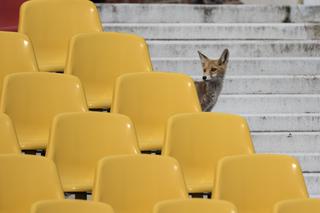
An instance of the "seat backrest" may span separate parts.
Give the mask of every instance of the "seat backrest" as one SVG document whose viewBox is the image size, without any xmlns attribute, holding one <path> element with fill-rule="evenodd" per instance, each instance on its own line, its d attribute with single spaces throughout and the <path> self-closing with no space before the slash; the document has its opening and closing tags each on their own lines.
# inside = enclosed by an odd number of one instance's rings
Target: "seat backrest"
<svg viewBox="0 0 320 213">
<path fill-rule="evenodd" d="M 19 154 L 21 153 L 14 127 L 11 121 L 11 120 L 6 114 L 0 113 L 0 154 Z"/>
<path fill-rule="evenodd" d="M 226 157 L 220 161 L 218 167 L 215 187 L 213 191 L 213 198 L 230 201 L 236 205 L 240 213 L 249 213 L 253 212 L 262 213 L 271 213 L 275 204 L 280 201 L 284 200 L 309 197 L 308 195 L 301 170 L 298 162 L 292 157 L 283 155 L 261 154 L 257 154 L 255 155 L 249 155 Z"/>
<path fill-rule="evenodd" d="M 155 205 L 153 213 L 179 213 L 177 212 L 186 213 L 200 213 L 198 212 L 205 213 L 235 213 L 237 212 L 236 208 L 232 203 L 225 201 L 218 200 L 200 199 L 181 199 L 179 200 L 172 200 L 164 201 L 160 202 Z"/>
<path fill-rule="evenodd" d="M 117 77 L 124 73 L 143 72 L 152 71 L 152 66 L 147 45 L 143 38 L 132 34 L 111 32 L 105 32 L 103 33 L 90 33 L 80 34 L 74 37 L 71 42 L 65 72 L 79 77 L 84 86 L 90 107 L 98 107 L 94 103 L 90 104 L 90 100 L 95 99 L 95 97 L 99 97 L 103 100 L 108 99 L 109 108 L 113 92 L 114 83 Z"/>
<path fill-rule="evenodd" d="M 22 149 L 21 141 L 27 138 L 33 138 L 39 135 L 48 139 L 49 128 L 54 117 L 58 114 L 64 112 L 83 112 L 87 110 L 86 100 L 79 79 L 73 76 L 49 73 L 45 73 L 37 72 L 33 73 L 21 73 L 11 74 L 6 77 L 4 81 L 4 86 L 2 96 L 1 111 L 9 115 L 15 125 L 19 141 Z"/>
<path fill-rule="evenodd" d="M 83 182 L 91 179 L 93 183 L 95 169 L 98 162 L 103 157 L 122 154 L 138 154 L 139 152 L 137 140 L 134 127 L 129 118 L 123 115 L 97 112 L 86 112 L 84 113 L 64 113 L 57 116 L 54 120 L 51 130 L 49 144 L 46 155 L 56 163 L 65 191 L 72 190 L 67 188 L 64 183 L 66 177 L 70 183 L 70 179 L 77 180 L 76 183 Z"/>
<path fill-rule="evenodd" d="M 162 154 L 173 157 L 178 160 L 181 166 L 188 186 L 189 179 L 204 179 L 208 182 L 214 181 L 216 166 L 219 160 L 227 155 L 252 154 L 254 150 L 248 126 L 246 121 L 242 116 L 220 113 L 203 112 L 201 113 L 190 113 L 174 115 L 169 120 L 167 126 L 164 145 Z M 209 193 L 212 189 L 212 185 L 209 191 Z M 195 177 L 194 173 L 198 173 Z M 192 191 L 193 193 L 193 189 L 188 189 Z"/>
<path fill-rule="evenodd" d="M 107 204 L 99 202 L 86 201 L 76 200 L 51 200 L 47 201 L 39 201 L 32 205 L 31 213 L 72 213 L 70 212 L 79 213 L 112 213 L 114 212 L 111 206 Z"/>
<path fill-rule="evenodd" d="M 33 1 L 28 1 L 23 4 L 20 9 L 19 28 L 19 32 L 27 34 L 32 42 L 38 62 L 41 71 L 57 71 L 54 67 L 50 67 L 52 64 L 64 66 L 66 58 L 69 42 L 72 37 L 73 36 L 79 33 L 94 32 L 101 32 L 102 28 L 97 10 L 94 4 L 90 1 L 68 0 L 67 1 L 63 0 L 31 0 Z"/>
<path fill-rule="evenodd" d="M 0 73 L 0 95 L 2 88 L 3 80 L 5 76 L 12 73 L 23 72 L 29 72 L 38 71 L 38 68 L 32 45 L 27 36 L 23 34 L 12 32 L 0 32 Z"/>
<path fill-rule="evenodd" d="M 274 209 L 274 213 L 313 213 L 320 212 L 320 199 L 314 199 L 310 198 L 308 199 L 296 199 L 292 200 L 282 201 L 276 204 Z"/>
<path fill-rule="evenodd" d="M 26 155 L 0 155 L 0 207 L 0 212 L 23 213 L 29 213 L 32 204 L 37 201 L 41 200 L 58 199 L 63 199 L 64 197 L 54 163 L 50 160 L 43 157 Z"/>
<path fill-rule="evenodd" d="M 102 159 L 99 163 L 96 175 L 96 179 L 93 191 L 93 200 L 107 203 L 111 205 L 116 213 L 150 213 L 157 202 L 172 199 L 183 199 L 187 198 L 187 194 L 182 174 L 178 162 L 172 158 L 153 155 L 133 155 L 129 156 L 123 156 L 109 157 Z"/>
<path fill-rule="evenodd" d="M 0 31 L 17 31 L 18 27 L 19 9 L 21 4 L 27 0 L 1 0 L 0 9 Z"/>
<path fill-rule="evenodd" d="M 190 77 L 182 74 L 155 72 L 146 73 L 124 74 L 118 78 L 115 86 L 114 97 L 111 109 L 112 112 L 123 114 L 129 116 L 132 120 L 136 127 L 141 150 L 150 149 L 161 149 L 166 124 L 169 117 L 177 113 L 200 112 L 201 109 L 193 81 Z M 160 146 L 156 147 L 150 147 L 149 145 L 141 142 L 146 140 L 151 141 L 161 141 Z"/>
</svg>

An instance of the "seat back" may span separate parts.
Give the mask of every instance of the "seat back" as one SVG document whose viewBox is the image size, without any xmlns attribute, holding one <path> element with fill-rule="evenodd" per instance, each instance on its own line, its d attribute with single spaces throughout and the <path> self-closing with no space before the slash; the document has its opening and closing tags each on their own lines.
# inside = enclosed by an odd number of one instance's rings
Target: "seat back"
<svg viewBox="0 0 320 213">
<path fill-rule="evenodd" d="M 0 95 L 2 89 L 3 81 L 4 77 L 9 74 L 13 73 L 22 72 L 29 72 L 38 71 L 36 60 L 31 43 L 28 38 L 24 35 L 19 33 L 9 32 L 0 32 L 0 71 L 1 69 L 0 76 Z"/>
<path fill-rule="evenodd" d="M 67 52 L 70 39 L 76 34 L 90 32 L 101 32 L 102 28 L 97 10 L 94 4 L 90 1 L 68 0 L 69 1 L 61 0 L 34 0 L 25 2 L 20 8 L 19 32 L 27 34 L 32 42 L 38 62 L 41 71 L 60 71 L 64 70 Z"/>
<path fill-rule="evenodd" d="M 122 115 L 96 112 L 88 112 L 84 113 L 66 113 L 56 116 L 52 126 L 49 143 L 46 155 L 56 163 L 62 182 L 65 191 L 71 191 L 78 190 L 91 191 L 94 177 L 94 171 L 99 160 L 104 157 L 109 156 L 123 154 L 138 154 L 139 152 L 134 126 L 128 117 Z"/>
<path fill-rule="evenodd" d="M 163 155 L 171 156 L 178 160 L 182 168 L 190 192 L 208 192 L 212 191 L 215 174 L 216 166 L 221 158 L 232 155 L 251 154 L 254 152 L 249 129 L 246 121 L 242 116 L 220 113 L 193 113 L 179 114 L 171 117 L 168 122 L 163 150 Z"/>
<path fill-rule="evenodd" d="M 124 156 L 108 157 L 101 160 L 98 166 L 96 179 L 93 191 L 93 200 L 107 203 L 111 205 L 116 213 L 150 213 L 157 202 L 172 199 L 183 199 L 187 198 L 187 194 L 182 174 L 177 161 L 172 158 L 153 155 L 132 155 L 130 156 Z"/>
<path fill-rule="evenodd" d="M 259 154 L 254 155 L 249 155 L 226 157 L 219 162 L 215 188 L 213 194 L 215 199 L 220 199 L 230 201 L 236 205 L 240 213 L 249 213 L 253 212 L 262 213 L 271 213 L 275 204 L 280 201 L 284 200 L 300 198 L 307 198 L 308 195 L 301 170 L 298 162 L 292 157 L 283 155 Z"/>
<path fill-rule="evenodd" d="M 162 147 L 165 128 L 168 118 L 173 115 L 179 113 L 196 112 L 200 112 L 201 109 L 194 84 L 192 79 L 186 75 L 170 73 L 150 72 L 148 73 L 144 73 L 126 74 L 119 77 L 115 85 L 114 98 L 111 109 L 112 112 L 123 114 L 129 116 L 132 120 L 136 127 L 141 150 L 156 149 L 161 149 Z"/>
<path fill-rule="evenodd" d="M 73 200 L 51 200 L 49 201 L 41 201 L 37 202 L 32 206 L 31 213 L 72 213 L 70 212 L 79 213 L 112 213 L 114 212 L 111 206 L 107 204 L 98 202 L 87 201 Z"/>
<path fill-rule="evenodd" d="M 35 73 L 18 73 L 9 75 L 5 78 L 1 106 L 1 111 L 9 115 L 13 122 L 14 122 L 21 148 L 24 149 L 37 149 L 45 148 L 47 143 L 49 131 L 53 118 L 58 114 L 64 112 L 82 112 L 87 111 L 87 107 L 85 97 L 79 80 L 73 76 L 37 72 Z M 44 140 L 41 144 L 38 148 L 39 142 Z M 36 143 L 37 145 L 33 147 L 32 143 Z"/>
<path fill-rule="evenodd" d="M 221 213 L 235 213 L 237 212 L 236 208 L 232 203 L 225 201 L 218 200 L 198 199 L 185 199 L 181 200 L 175 200 L 163 201 L 156 204 L 153 213 L 179 213 L 177 212 L 186 213 L 216 213 L 214 212 Z"/>
<path fill-rule="evenodd" d="M 284 201 L 280 202 L 275 205 L 274 213 L 311 213 L 320 212 L 320 199 L 313 199 L 309 198 L 311 199 L 297 199 Z"/>
<path fill-rule="evenodd" d="M 20 154 L 20 148 L 18 144 L 17 136 L 16 135 L 15 130 L 11 121 L 11 120 L 6 114 L 0 113 L 0 154 Z"/>
<path fill-rule="evenodd" d="M 60 184 L 55 165 L 52 161 L 43 157 L 26 155 L 0 155 L 0 207 L 0 212 L 21 213 L 29 213 L 32 204 L 37 201 L 41 200 L 56 199 L 63 199 L 64 197 Z"/>
<path fill-rule="evenodd" d="M 69 50 L 69 56 L 68 58 L 65 72 L 79 77 L 83 84 L 85 89 L 88 102 L 90 108 L 97 108 L 106 107 L 110 108 L 113 91 L 114 83 L 117 77 L 124 73 L 143 72 L 152 71 L 152 66 L 146 42 L 143 38 L 132 34 L 109 32 L 105 32 L 103 33 L 91 33 L 81 34 L 73 37 Z"/>
</svg>

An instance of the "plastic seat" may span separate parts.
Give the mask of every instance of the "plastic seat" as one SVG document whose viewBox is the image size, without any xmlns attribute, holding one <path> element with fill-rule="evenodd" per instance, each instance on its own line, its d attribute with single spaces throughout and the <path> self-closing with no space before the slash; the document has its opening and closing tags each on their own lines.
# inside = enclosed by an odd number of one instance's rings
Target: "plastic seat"
<svg viewBox="0 0 320 213">
<path fill-rule="evenodd" d="M 114 97 L 111 109 L 111 112 L 123 114 L 129 116 L 135 125 L 141 150 L 158 150 L 162 149 L 165 128 L 168 118 L 173 115 L 178 113 L 201 112 L 201 109 L 195 87 L 192 79 L 185 75 L 172 73 L 150 72 L 148 73 L 124 74 L 118 78 L 115 86 Z"/>
<path fill-rule="evenodd" d="M 20 5 L 27 0 L 1 0 L 0 9 L 0 31 L 17 31 L 18 27 L 19 11 Z"/>
<path fill-rule="evenodd" d="M 38 71 L 38 69 L 35 57 L 32 46 L 28 38 L 24 35 L 19 33 L 9 32 L 0 32 L 0 91 L 0 95 L 2 88 L 3 80 L 5 76 L 12 73 L 23 72 L 29 72 Z"/>
<path fill-rule="evenodd" d="M 31 213 L 112 213 L 114 212 L 111 206 L 107 204 L 98 202 L 85 201 L 75 200 L 51 200 L 47 201 L 41 201 L 37 202 L 32 206 Z"/>
<path fill-rule="evenodd" d="M 226 201 L 217 200 L 199 199 L 186 199 L 184 200 L 175 200 L 163 201 L 156 204 L 153 213 L 180 213 L 178 212 L 185 213 L 200 213 L 198 212 L 205 213 L 237 213 L 236 207 L 231 203 Z"/>
<path fill-rule="evenodd" d="M 239 213 L 272 213 L 274 205 L 280 201 L 291 199 L 306 198 L 309 196 L 308 195 L 301 170 L 298 162 L 292 157 L 283 155 L 259 154 L 254 155 L 250 155 L 226 157 L 219 162 L 217 173 L 215 189 L 213 193 L 215 199 L 220 199 L 229 201 L 236 205 Z"/>
<path fill-rule="evenodd" d="M 71 42 L 69 54 L 65 72 L 79 77 L 84 86 L 88 102 L 89 108 L 110 108 L 112 100 L 113 89 L 116 78 L 122 74 L 127 73 L 152 71 L 152 66 L 148 50 L 147 45 L 144 39 L 138 36 L 124 33 L 104 32 L 106 33 L 93 33 L 81 34 L 74 37 Z"/>
<path fill-rule="evenodd" d="M 38 62 L 40 71 L 64 71 L 68 47 L 70 39 L 76 34 L 90 32 L 101 32 L 102 28 L 97 10 L 94 4 L 90 1 L 68 0 L 34 0 L 25 2 L 20 8 L 19 32 L 27 34 L 32 42 Z"/>
<path fill-rule="evenodd" d="M 138 148 L 136 135 L 133 124 L 128 117 L 122 115 L 106 113 L 91 112 L 85 113 L 66 113 L 56 116 L 52 126 L 49 145 L 47 152 L 47 156 L 55 162 L 57 166 L 62 183 L 65 192 L 90 192 L 92 188 L 96 166 L 99 160 L 104 157 L 109 156 L 123 154 L 137 154 L 140 152 Z"/>
<path fill-rule="evenodd" d="M 254 149 L 252 143 L 249 129 L 246 120 L 240 116 L 221 113 L 192 113 L 173 115 L 168 122 L 163 151 L 163 155 L 171 156 L 178 160 L 182 168 L 187 185 L 189 193 L 196 193 L 211 192 L 213 187 L 216 167 L 220 159 L 226 156 L 245 154 L 250 154 L 254 153 Z"/>
<path fill-rule="evenodd" d="M 315 213 L 320 212 L 320 199 L 313 199 L 309 198 L 311 199 L 299 199 L 283 201 L 276 204 L 275 207 L 274 213 Z"/>
<path fill-rule="evenodd" d="M 0 155 L 3 154 L 19 154 L 21 153 L 16 134 L 12 123 L 11 120 L 6 114 L 0 113 Z"/>
<path fill-rule="evenodd" d="M 5 78 L 1 106 L 1 111 L 9 115 L 15 126 L 21 149 L 26 150 L 45 149 L 48 141 L 49 128 L 54 117 L 56 115 L 63 112 L 82 112 L 87 111 L 87 106 L 83 91 L 79 80 L 75 77 L 58 74 L 45 73 L 37 72 L 33 73 L 18 73 L 9 75 Z"/>
<path fill-rule="evenodd" d="M 64 195 L 60 183 L 54 163 L 50 160 L 43 157 L 26 155 L 0 155 L 0 207 L 0 212 L 2 213 L 6 212 L 15 213 L 29 213 L 32 204 L 37 201 L 52 199 L 64 199 Z"/>
<path fill-rule="evenodd" d="M 188 195 L 185 186 L 182 174 L 178 162 L 173 158 L 154 155 L 132 155 L 130 156 L 122 156 L 108 157 L 101 160 L 98 165 L 97 174 L 93 192 L 93 200 L 103 202 L 110 204 L 116 213 L 148 213 L 152 212 L 154 206 L 157 202 L 171 199 L 186 199 Z"/>
</svg>

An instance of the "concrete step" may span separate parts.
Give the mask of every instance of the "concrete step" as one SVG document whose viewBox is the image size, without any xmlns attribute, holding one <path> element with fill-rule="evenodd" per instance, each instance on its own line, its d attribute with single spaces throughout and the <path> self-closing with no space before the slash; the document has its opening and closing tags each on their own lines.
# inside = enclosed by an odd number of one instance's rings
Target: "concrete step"
<svg viewBox="0 0 320 213">
<path fill-rule="evenodd" d="M 197 57 L 198 55 L 197 50 L 204 52 L 210 56 L 219 55 L 227 47 L 230 51 L 230 56 L 233 57 L 315 57 L 320 56 L 320 41 L 314 40 L 307 40 L 303 41 L 299 40 L 277 41 L 264 40 L 255 41 L 251 40 L 245 41 L 238 40 L 222 41 L 212 41 L 190 40 L 186 41 L 152 40 L 148 41 L 151 57 Z"/>
<path fill-rule="evenodd" d="M 231 58 L 228 65 L 227 74 L 229 76 L 237 75 L 241 76 L 252 75 L 320 75 L 320 57 L 297 57 L 287 58 L 279 57 L 275 58 L 269 57 L 267 58 Z M 194 76 L 202 74 L 202 67 L 199 58 L 195 57 L 196 58 L 153 58 L 152 60 L 155 71 L 156 70 L 170 71 L 183 73 Z M 218 58 L 219 56 L 217 53 L 213 55 L 208 55 L 208 57 L 213 58 Z"/>
<path fill-rule="evenodd" d="M 255 147 L 256 152 L 261 153 L 316 153 L 320 153 L 320 132 L 254 132 L 250 135 L 252 135 L 252 139 Z"/>
<path fill-rule="evenodd" d="M 320 95 L 317 94 L 313 95 L 306 94 L 306 95 L 297 94 L 289 95 L 286 94 L 282 95 L 275 94 L 277 95 L 222 95 L 220 96 L 216 105 L 213 111 L 239 114 L 252 113 L 298 113 L 320 113 Z"/>
<path fill-rule="evenodd" d="M 314 173 L 319 173 L 320 171 L 320 154 L 318 153 L 288 153 L 288 155 L 290 155 L 296 158 L 299 162 L 301 166 L 303 172 Z"/>
<path fill-rule="evenodd" d="M 170 4 L 96 4 L 101 14 L 101 19 L 103 23 L 276 23 L 291 22 L 295 23 L 312 22 L 320 22 L 320 6 L 308 6 L 304 5 L 294 6 L 264 5 L 192 5 Z"/>
<path fill-rule="evenodd" d="M 316 132 L 320 131 L 320 113 L 309 113 L 311 114 L 303 113 L 297 113 L 287 114 L 280 113 L 276 114 L 241 114 L 246 117 L 249 124 L 250 130 L 253 132 Z"/>
<path fill-rule="evenodd" d="M 259 23 L 241 24 L 210 24 L 206 23 L 202 24 L 196 23 L 167 23 L 155 24 L 117 23 L 115 24 L 107 23 L 103 25 L 105 31 L 124 32 L 140 35 L 146 39 L 160 39 L 175 40 L 179 39 L 186 40 L 198 39 L 215 40 L 226 40 L 257 39 L 292 40 L 320 39 L 320 24 L 295 24 L 268 23 L 264 24 Z"/>
<path fill-rule="evenodd" d="M 320 174 L 318 173 L 305 173 L 304 176 L 305 180 L 308 190 L 309 194 L 313 196 L 311 197 L 320 197 Z"/>
<path fill-rule="evenodd" d="M 320 94 L 320 76 L 226 76 L 222 90 L 222 94 Z M 195 80 L 200 80 L 199 77 L 194 77 Z"/>
</svg>

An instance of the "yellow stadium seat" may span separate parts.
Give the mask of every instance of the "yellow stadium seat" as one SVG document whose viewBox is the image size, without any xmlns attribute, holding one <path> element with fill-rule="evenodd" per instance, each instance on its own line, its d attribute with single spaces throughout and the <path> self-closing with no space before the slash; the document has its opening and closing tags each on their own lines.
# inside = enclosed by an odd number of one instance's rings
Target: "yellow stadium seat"
<svg viewBox="0 0 320 213">
<path fill-rule="evenodd" d="M 174 157 L 180 164 L 183 170 L 189 193 L 200 193 L 212 191 L 215 174 L 216 166 L 219 160 L 224 157 L 231 155 L 250 154 L 254 153 L 254 149 L 252 143 L 248 126 L 246 120 L 240 116 L 221 113 L 202 112 L 204 113 L 190 113 L 174 115 L 170 118 L 168 122 L 163 150 L 163 155 Z"/>
<path fill-rule="evenodd" d="M 231 203 L 226 201 L 217 200 L 201 199 L 182 199 L 180 200 L 173 200 L 163 201 L 156 204 L 153 213 L 237 213 L 236 207 Z"/>
<path fill-rule="evenodd" d="M 298 199 L 283 201 L 280 202 L 275 205 L 274 213 L 316 213 L 320 212 L 320 199 L 313 199 L 309 198 L 311 199 Z"/>
<path fill-rule="evenodd" d="M 64 195 L 60 183 L 54 163 L 50 160 L 40 156 L 20 155 L 0 155 L 0 212 L 7 213 L 29 213 L 32 205 L 36 201 L 52 199 L 63 199 Z"/>
<path fill-rule="evenodd" d="M 5 78 L 1 104 L 1 111 L 9 115 L 15 126 L 19 142 L 21 149 L 26 150 L 45 149 L 47 144 L 49 131 L 53 117 L 56 115 L 63 112 L 82 112 L 87 111 L 87 107 L 85 97 L 80 82 L 76 77 L 58 74 L 36 72 L 22 73 L 10 74 Z"/>
<path fill-rule="evenodd" d="M 85 201 L 75 200 L 51 200 L 47 201 L 40 201 L 33 204 L 31 211 L 31 213 L 114 213 L 114 212 L 111 206 L 107 204 L 98 202 Z"/>
<path fill-rule="evenodd" d="M 92 189 L 96 165 L 101 158 L 108 156 L 123 154 L 138 154 L 139 152 L 134 126 L 128 117 L 122 115 L 97 112 L 88 112 L 84 113 L 66 113 L 56 116 L 53 123 L 47 152 L 47 157 L 51 159 L 56 163 L 63 187 L 65 192 L 90 192 Z"/>
<path fill-rule="evenodd" d="M 2 88 L 3 80 L 5 76 L 12 73 L 23 72 L 29 72 L 38 71 L 38 67 L 31 43 L 26 35 L 20 33 L 10 32 L 0 32 L 0 66 L 1 64 L 0 71 L 0 95 Z"/>
<path fill-rule="evenodd" d="M 123 156 L 108 157 L 101 160 L 98 165 L 96 179 L 93 191 L 93 200 L 107 203 L 111 205 L 116 213 L 148 213 L 152 212 L 154 206 L 157 202 L 171 199 L 185 199 L 188 197 L 183 177 L 178 162 L 172 158 L 154 155 L 129 155 Z"/>
<path fill-rule="evenodd" d="M 0 113 L 0 154 L 19 154 L 21 153 L 14 127 L 11 121 L 11 120 L 6 114 Z"/>
<path fill-rule="evenodd" d="M 88 101 L 89 108 L 102 108 L 107 109 L 111 106 L 114 83 L 117 77 L 124 73 L 143 72 L 153 71 L 147 45 L 144 39 L 138 36 L 124 33 L 105 32 L 103 33 L 89 33 L 77 35 L 72 39 L 69 51 L 69 56 L 67 61 L 65 73 L 71 74 L 79 77 L 83 84 Z"/>
<path fill-rule="evenodd" d="M 70 39 L 76 34 L 90 32 L 103 32 L 102 28 L 97 10 L 94 4 L 90 1 L 68 0 L 69 1 L 61 0 L 34 0 L 25 2 L 20 9 L 19 27 L 18 31 L 27 35 L 28 35 L 33 44 L 40 71 L 64 71 L 68 47 Z"/>
<path fill-rule="evenodd" d="M 144 72 L 146 73 L 125 74 L 119 77 L 116 82 L 114 94 L 114 98 L 111 109 L 111 112 L 123 114 L 129 116 L 135 125 L 141 150 L 160 150 L 162 147 L 165 128 L 168 118 L 173 115 L 178 113 L 197 112 L 201 112 L 201 109 L 193 80 L 189 77 L 183 74 L 156 72 Z"/>
<path fill-rule="evenodd" d="M 236 205 L 239 213 L 272 213 L 274 206 L 277 202 L 290 199 L 307 198 L 308 195 L 301 170 L 298 162 L 293 157 L 282 155 L 260 154 L 249 155 L 226 157 L 221 160 L 218 166 L 215 186 L 213 194 L 215 199 L 227 200 Z"/>
</svg>

